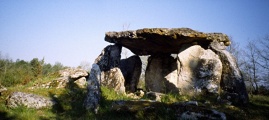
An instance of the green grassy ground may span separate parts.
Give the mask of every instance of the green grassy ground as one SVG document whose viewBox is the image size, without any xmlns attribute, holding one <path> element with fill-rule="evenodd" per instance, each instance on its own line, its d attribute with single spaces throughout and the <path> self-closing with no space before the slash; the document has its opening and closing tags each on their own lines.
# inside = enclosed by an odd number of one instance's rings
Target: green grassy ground
<svg viewBox="0 0 269 120">
<path fill-rule="evenodd" d="M 52 88 L 44 88 L 28 89 L 33 85 L 37 83 L 44 83 L 48 82 L 52 78 L 45 78 L 31 82 L 26 85 L 21 85 L 10 87 L 9 86 L 8 91 L 4 92 L 0 97 L 0 119 L 7 120 L 13 119 L 16 120 L 51 120 L 55 119 L 59 120 L 81 120 L 102 119 L 106 120 L 121 119 L 174 119 L 173 115 L 173 111 L 167 111 L 166 106 L 174 102 L 192 100 L 200 101 L 204 98 L 190 98 L 186 96 L 181 96 L 173 94 L 169 94 L 163 97 L 161 103 L 156 104 L 159 108 L 158 110 L 143 112 L 145 111 L 141 111 L 133 113 L 128 111 L 124 112 L 119 112 L 111 111 L 111 105 L 113 101 L 118 100 L 130 100 L 132 99 L 123 95 L 115 93 L 114 91 L 104 87 L 102 87 L 102 98 L 99 113 L 96 115 L 91 112 L 87 111 L 83 108 L 83 103 L 87 90 L 83 89 L 77 87 L 73 84 L 68 85 L 68 87 L 60 89 Z M 235 119 L 258 120 L 264 120 L 269 119 L 268 115 L 269 113 L 269 96 L 254 95 L 253 97 L 250 97 L 250 102 L 248 106 L 239 107 L 224 105 L 212 102 L 206 107 L 212 108 L 225 113 L 228 119 Z M 6 107 L 5 103 L 7 98 L 9 94 L 16 91 L 20 91 L 24 92 L 33 93 L 52 98 L 59 103 L 52 108 L 41 109 L 37 110 L 26 108 L 22 106 L 17 108 L 12 109 Z"/>
</svg>

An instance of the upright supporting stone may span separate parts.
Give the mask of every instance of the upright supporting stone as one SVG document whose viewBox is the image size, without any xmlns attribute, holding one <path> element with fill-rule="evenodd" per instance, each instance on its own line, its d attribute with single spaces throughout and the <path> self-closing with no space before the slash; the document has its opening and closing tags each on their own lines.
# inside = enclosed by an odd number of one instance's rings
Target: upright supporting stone
<svg viewBox="0 0 269 120">
<path fill-rule="evenodd" d="M 218 42 L 215 41 L 210 44 L 210 48 L 216 53 L 220 56 L 220 59 L 223 65 L 223 67 L 220 85 L 223 91 L 223 95 L 222 99 L 227 99 L 233 103 L 234 104 L 240 105 L 244 105 L 248 103 L 249 100 L 244 81 L 244 79 L 237 65 L 236 61 L 232 55 L 224 49 L 223 45 Z"/>
<path fill-rule="evenodd" d="M 87 95 L 85 101 L 84 100 L 84 105 L 87 110 L 92 110 L 96 113 L 98 112 L 100 99 L 101 97 L 101 93 L 100 86 L 99 82 L 101 78 L 101 72 L 99 66 L 97 64 L 93 64 L 92 67 L 90 74 L 87 81 L 88 81 L 87 91 Z"/>
<path fill-rule="evenodd" d="M 100 82 L 102 86 L 106 86 L 110 88 L 115 90 L 117 92 L 121 93 L 125 93 L 124 81 L 125 81 L 120 69 L 119 68 L 120 61 L 121 55 L 121 51 L 122 47 L 121 46 L 116 44 L 117 45 L 110 45 L 104 48 L 104 49 L 100 55 L 99 55 L 95 61 L 96 64 L 100 67 L 101 73 L 101 78 L 99 82 Z"/>
<path fill-rule="evenodd" d="M 173 92 L 178 93 L 177 82 L 178 73 L 177 68 L 177 60 L 171 56 L 169 55 L 154 55 L 148 58 L 148 64 L 145 75 L 145 83 L 147 91 L 159 92 L 164 93 Z"/>
<path fill-rule="evenodd" d="M 209 49 L 205 50 L 205 49 L 198 45 L 193 45 L 193 46 L 182 48 L 179 54 L 178 55 L 178 59 L 180 64 L 179 71 L 178 88 L 180 89 L 180 93 L 186 95 L 198 95 L 203 93 L 202 90 L 213 93 L 217 93 L 218 92 L 221 75 L 222 69 L 222 65 L 220 61 L 218 56 L 211 50 Z"/>
<path fill-rule="evenodd" d="M 101 71 L 107 71 L 111 69 L 111 68 L 118 67 L 120 62 L 121 56 L 121 54 L 122 46 L 115 44 L 117 45 L 109 45 L 103 49 L 103 50 L 100 55 L 96 58 L 95 62 L 98 66 L 99 65 Z"/>
<path fill-rule="evenodd" d="M 137 84 L 138 84 L 141 72 L 142 63 L 139 57 L 140 56 L 135 55 L 133 56 L 132 56 L 126 59 L 122 59 L 120 62 L 120 68 L 122 72 L 125 79 L 125 83 L 126 91 L 133 92 L 135 92 L 137 88 Z"/>
</svg>

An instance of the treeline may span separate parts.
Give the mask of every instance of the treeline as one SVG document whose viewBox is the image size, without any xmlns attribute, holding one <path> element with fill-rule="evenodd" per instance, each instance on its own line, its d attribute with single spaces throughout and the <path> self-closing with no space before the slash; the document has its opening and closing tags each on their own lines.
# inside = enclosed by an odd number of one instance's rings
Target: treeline
<svg viewBox="0 0 269 120">
<path fill-rule="evenodd" d="M 243 76 L 248 89 L 249 93 L 254 94 L 264 94 L 269 95 L 269 33 L 268 35 L 262 38 L 255 40 L 247 41 L 247 45 L 242 47 L 237 43 L 233 41 L 232 40 L 232 44 L 226 49 L 234 55 L 237 61 L 239 67 Z"/>
<path fill-rule="evenodd" d="M 58 75 L 58 71 L 64 68 L 65 68 L 61 63 L 57 62 L 53 65 L 52 65 L 49 63 L 45 63 L 45 62 L 44 58 L 40 60 L 37 58 L 33 58 L 30 62 L 22 60 L 17 59 L 16 61 L 12 61 L 14 60 L 8 58 L 4 58 L 0 52 L 0 85 L 2 85 L 6 87 L 8 87 L 20 84 L 27 84 L 27 83 L 36 79 L 42 78 L 44 76 L 56 76 Z"/>
</svg>

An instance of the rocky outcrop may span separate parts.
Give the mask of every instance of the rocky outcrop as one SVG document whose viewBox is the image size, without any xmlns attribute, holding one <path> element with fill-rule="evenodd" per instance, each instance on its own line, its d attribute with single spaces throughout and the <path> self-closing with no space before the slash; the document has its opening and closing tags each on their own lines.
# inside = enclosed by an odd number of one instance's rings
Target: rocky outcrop
<svg viewBox="0 0 269 120">
<path fill-rule="evenodd" d="M 141 72 L 142 63 L 139 57 L 140 56 L 133 55 L 135 56 L 132 56 L 126 59 L 122 59 L 120 62 L 120 70 L 121 70 L 125 80 L 125 85 L 126 91 L 133 92 L 135 92 L 137 89 L 137 84 L 138 84 Z"/>
<path fill-rule="evenodd" d="M 88 72 L 87 71 L 80 68 L 65 68 L 67 69 L 60 70 L 59 73 L 60 77 L 57 78 L 52 80 L 52 81 L 45 83 L 35 83 L 34 86 L 29 88 L 29 89 L 42 88 L 64 88 L 68 86 L 68 84 L 73 84 L 73 83 L 78 87 L 83 89 L 86 88 L 87 84 L 86 80 L 88 76 Z"/>
<path fill-rule="evenodd" d="M 154 56 L 153 55 L 148 58 L 148 63 L 145 74 L 145 86 L 147 91 L 160 92 L 164 93 L 173 92 L 178 93 L 178 87 L 177 89 L 178 79 L 178 72 L 177 70 L 178 66 L 177 59 L 176 59 L 169 55 L 164 55 L 166 54 L 162 55 L 158 55 Z"/>
<path fill-rule="evenodd" d="M 11 94 L 7 100 L 7 106 L 11 108 L 14 108 L 20 106 L 24 106 L 28 108 L 33 108 L 38 109 L 42 108 L 51 107 L 55 104 L 57 103 L 47 98 L 33 94 L 20 92 L 15 92 Z"/>
<path fill-rule="evenodd" d="M 223 49 L 224 47 L 223 45 L 215 41 L 210 44 L 210 48 L 215 51 L 216 54 L 218 54 L 223 65 L 222 73 L 221 78 L 220 86 L 222 89 L 222 98 L 227 100 L 232 101 L 233 104 L 241 105 L 245 105 L 249 100 L 245 85 L 243 77 L 239 69 L 235 59 L 232 55 L 232 54 Z"/>
<path fill-rule="evenodd" d="M 98 113 L 99 105 L 100 100 L 101 96 L 100 82 L 101 78 L 101 71 L 98 65 L 97 64 L 93 64 L 91 70 L 90 74 L 87 81 L 88 81 L 87 92 L 86 98 L 84 102 L 84 106 L 87 110 L 91 110 L 95 112 L 96 113 Z"/>
<path fill-rule="evenodd" d="M 193 29 L 185 28 L 175 28 L 171 29 L 165 28 L 145 28 L 143 29 L 139 29 L 134 31 L 112 32 L 107 32 L 105 36 L 105 40 L 109 42 L 119 44 L 129 49 L 134 53 L 137 55 L 142 55 L 163 54 L 170 54 L 172 53 L 177 54 L 179 53 L 179 49 L 185 44 L 196 44 L 207 47 L 209 43 L 215 40 L 219 41 L 217 42 L 223 42 L 227 47 L 230 43 L 230 42 L 227 35 L 220 33 L 204 33 L 192 30 Z"/>
<path fill-rule="evenodd" d="M 144 114 L 139 114 L 140 117 L 143 117 L 143 119 L 147 118 L 148 115 L 153 116 L 154 116 L 155 113 L 157 118 L 150 118 L 153 119 L 161 119 L 157 117 L 158 116 L 160 116 L 156 113 L 162 114 L 171 114 L 170 118 L 165 118 L 167 119 L 171 119 L 186 120 L 184 119 L 191 120 L 201 120 L 199 119 L 206 120 L 226 120 L 226 115 L 223 113 L 213 109 L 203 107 L 198 105 L 198 102 L 194 101 L 190 101 L 175 103 L 168 105 L 161 103 L 162 102 L 150 101 L 139 100 L 133 101 L 124 101 L 120 100 L 122 101 L 116 101 L 112 103 L 112 107 L 111 109 L 112 111 L 123 112 L 139 113 L 143 113 Z M 138 119 L 142 119 L 140 118 L 135 118 Z"/>
<path fill-rule="evenodd" d="M 187 101 L 189 102 L 177 103 L 173 104 L 173 106 L 179 108 L 177 109 L 176 110 L 176 118 L 182 120 L 215 120 L 226 120 L 226 115 L 223 113 L 216 110 L 207 108 L 200 106 L 199 107 L 197 102 L 194 102 L 197 104 L 193 104 L 193 102 L 191 102 Z"/>
<path fill-rule="evenodd" d="M 87 77 L 88 76 L 88 72 L 86 70 L 79 68 L 65 68 L 67 69 L 60 70 L 59 73 L 61 77 L 69 77 L 73 79 L 77 79 L 83 77 Z"/>
</svg>

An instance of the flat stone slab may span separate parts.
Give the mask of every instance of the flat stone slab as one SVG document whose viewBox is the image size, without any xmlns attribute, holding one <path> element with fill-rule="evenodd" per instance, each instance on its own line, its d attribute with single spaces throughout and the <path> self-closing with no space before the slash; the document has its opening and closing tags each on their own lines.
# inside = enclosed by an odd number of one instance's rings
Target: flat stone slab
<svg viewBox="0 0 269 120">
<path fill-rule="evenodd" d="M 121 45 L 129 49 L 134 53 L 138 55 L 142 55 L 163 54 L 177 54 L 182 46 L 182 45 L 187 44 L 191 44 L 189 45 L 196 44 L 200 45 L 203 47 L 208 47 L 209 44 L 213 41 L 217 41 L 227 46 L 231 45 L 230 44 L 230 41 L 227 35 L 220 33 L 205 33 L 196 31 L 189 28 L 171 28 L 173 29 L 165 28 L 143 28 L 145 29 L 140 29 L 132 31 L 112 32 L 107 32 L 105 36 L 105 41 Z"/>
</svg>

